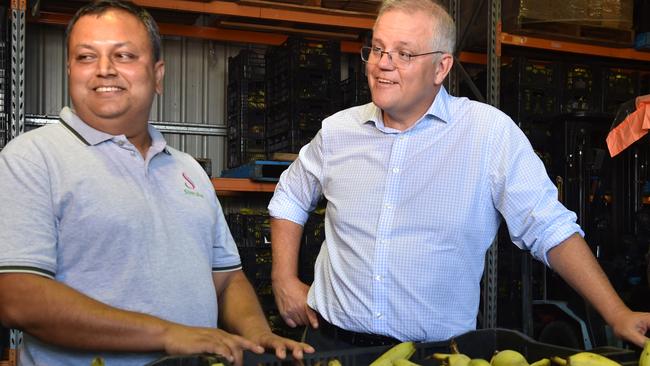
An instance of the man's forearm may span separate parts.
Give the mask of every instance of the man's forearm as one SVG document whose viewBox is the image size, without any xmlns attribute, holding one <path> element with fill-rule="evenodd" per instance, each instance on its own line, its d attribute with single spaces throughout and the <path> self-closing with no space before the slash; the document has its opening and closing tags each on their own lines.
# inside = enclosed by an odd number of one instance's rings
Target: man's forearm
<svg viewBox="0 0 650 366">
<path fill-rule="evenodd" d="M 298 271 L 298 262 L 300 246 L 303 230 L 302 226 L 291 221 L 282 219 L 271 219 L 272 255 L 272 280 L 275 281 L 290 277 L 297 277 Z"/>
<path fill-rule="evenodd" d="M 242 271 L 237 271 L 231 275 L 220 294 L 219 295 L 219 317 L 225 328 L 232 333 L 238 334 L 250 339 L 262 332 L 270 331 L 270 328 L 262 310 L 253 288 Z"/>
<path fill-rule="evenodd" d="M 590 302 L 609 324 L 613 323 L 618 315 L 629 312 L 629 308 L 625 305 L 612 286 L 584 239 L 579 234 L 574 234 L 549 252 L 548 257 L 551 267 L 570 285 L 588 301 Z"/>
<path fill-rule="evenodd" d="M 53 280 L 31 274 L 12 273 L 0 275 L 0 319 L 5 327 L 20 329 L 47 343 L 68 348 L 102 351 L 128 351 L 143 352 L 164 350 L 163 336 L 170 323 L 148 315 L 117 309 L 92 299 L 69 287 Z"/>
</svg>

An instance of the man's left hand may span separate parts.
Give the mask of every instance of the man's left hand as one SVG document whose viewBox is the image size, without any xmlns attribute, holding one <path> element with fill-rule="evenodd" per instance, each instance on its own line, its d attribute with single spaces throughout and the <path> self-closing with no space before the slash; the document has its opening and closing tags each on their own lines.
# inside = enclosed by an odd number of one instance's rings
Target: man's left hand
<svg viewBox="0 0 650 366">
<path fill-rule="evenodd" d="M 638 312 L 634 312 L 628 310 L 617 316 L 615 320 L 611 324 L 616 335 L 621 338 L 633 343 L 642 348 L 647 340 L 646 334 L 650 329 L 650 313 Z"/>
<path fill-rule="evenodd" d="M 277 358 L 285 360 L 287 356 L 287 351 L 290 351 L 294 359 L 302 361 L 304 353 L 312 353 L 316 350 L 311 346 L 305 343 L 299 342 L 279 336 L 269 331 L 270 332 L 264 332 L 253 338 L 251 340 L 269 350 L 274 350 Z"/>
</svg>

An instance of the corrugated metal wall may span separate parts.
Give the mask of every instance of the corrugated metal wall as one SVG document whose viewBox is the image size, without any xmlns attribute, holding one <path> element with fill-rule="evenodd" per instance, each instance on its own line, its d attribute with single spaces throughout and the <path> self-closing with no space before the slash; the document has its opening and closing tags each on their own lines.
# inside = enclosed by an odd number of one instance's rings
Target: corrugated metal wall
<svg viewBox="0 0 650 366">
<path fill-rule="evenodd" d="M 225 94 L 227 79 L 227 58 L 236 55 L 243 46 L 210 41 L 166 36 L 163 40 L 162 54 L 165 62 L 164 94 L 156 98 L 151 113 L 151 121 L 188 123 L 212 126 L 225 127 Z M 27 114 L 50 116 L 57 116 L 62 107 L 70 104 L 67 87 L 64 28 L 34 24 L 28 24 L 26 42 L 26 82 L 25 91 L 26 97 L 25 110 Z M 185 151 L 193 156 L 212 159 L 212 176 L 218 176 L 225 165 L 225 136 L 207 136 L 165 133 L 169 145 Z"/>
</svg>

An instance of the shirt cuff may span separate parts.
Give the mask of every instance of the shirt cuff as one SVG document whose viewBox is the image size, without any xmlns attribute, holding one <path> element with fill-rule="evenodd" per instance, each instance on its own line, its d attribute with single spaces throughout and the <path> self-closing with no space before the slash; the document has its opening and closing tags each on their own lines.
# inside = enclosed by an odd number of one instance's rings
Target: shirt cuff
<svg viewBox="0 0 650 366">
<path fill-rule="evenodd" d="M 268 206 L 269 215 L 274 218 L 289 220 L 303 226 L 308 219 L 309 213 L 296 206 L 295 203 L 288 199 L 283 195 L 279 195 L 276 193 L 271 200 Z"/>
<path fill-rule="evenodd" d="M 240 262 L 239 264 L 228 266 L 226 266 L 212 267 L 212 272 L 229 272 L 237 270 L 242 269 L 242 265 Z"/>
<path fill-rule="evenodd" d="M 548 258 L 548 254 L 550 250 L 563 243 L 567 239 L 571 236 L 577 233 L 584 238 L 585 234 L 579 225 L 575 224 L 565 228 L 565 230 L 555 231 L 554 234 L 547 239 L 547 242 L 555 244 L 545 246 L 543 253 L 540 258 L 544 263 L 544 264 L 550 268 L 552 268 L 549 262 Z"/>
<path fill-rule="evenodd" d="M 0 273 L 23 273 L 39 275 L 50 279 L 54 279 L 55 274 L 53 272 L 40 268 L 31 266 L 11 265 L 0 265 Z"/>
</svg>

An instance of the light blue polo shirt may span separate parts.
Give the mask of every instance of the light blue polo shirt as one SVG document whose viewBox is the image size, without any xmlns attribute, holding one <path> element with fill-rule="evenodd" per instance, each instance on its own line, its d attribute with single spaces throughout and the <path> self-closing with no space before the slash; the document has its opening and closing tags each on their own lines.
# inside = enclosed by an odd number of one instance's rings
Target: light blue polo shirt
<svg viewBox="0 0 650 366">
<path fill-rule="evenodd" d="M 152 144 L 145 159 L 124 135 L 114 136 L 96 130 L 83 122 L 67 107 L 60 114 L 62 123 L 42 127 L 24 134 L 11 141 L 0 153 L 0 272 L 26 272 L 52 278 L 106 304 L 123 309 L 149 314 L 175 322 L 195 326 L 216 327 L 218 308 L 212 273 L 240 269 L 242 264 L 211 182 L 200 166 L 191 156 L 167 146 L 162 134 L 149 125 Z M 103 356 L 108 365 L 141 365 L 161 355 L 154 354 L 110 354 L 95 352 L 80 353 L 46 345 L 26 334 L 20 356 L 22 365 L 90 365 L 92 357 Z"/>
</svg>

